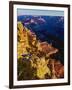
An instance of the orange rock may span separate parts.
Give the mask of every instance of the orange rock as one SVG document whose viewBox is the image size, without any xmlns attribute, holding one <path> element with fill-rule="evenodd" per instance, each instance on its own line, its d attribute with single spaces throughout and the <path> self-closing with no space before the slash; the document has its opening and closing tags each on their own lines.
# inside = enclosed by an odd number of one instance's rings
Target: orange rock
<svg viewBox="0 0 72 90">
<path fill-rule="evenodd" d="M 59 51 L 57 50 L 59 49 L 57 49 L 53 47 L 51 46 L 53 45 L 51 45 L 46 42 L 41 42 L 40 45 L 42 49 L 43 52 L 49 55 L 53 54 Z"/>
</svg>

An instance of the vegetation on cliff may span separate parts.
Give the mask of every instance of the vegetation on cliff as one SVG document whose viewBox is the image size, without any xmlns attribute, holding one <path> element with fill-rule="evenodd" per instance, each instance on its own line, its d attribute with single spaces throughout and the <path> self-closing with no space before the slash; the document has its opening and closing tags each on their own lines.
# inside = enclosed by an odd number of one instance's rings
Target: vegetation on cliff
<svg viewBox="0 0 72 90">
<path fill-rule="evenodd" d="M 49 45 L 46 41 L 44 42 L 40 42 L 42 41 L 38 40 L 35 33 L 28 29 L 24 26 L 23 25 L 21 22 L 18 22 L 17 25 L 17 40 L 18 38 L 17 47 L 17 56 L 18 62 L 17 67 L 18 71 L 17 76 L 18 74 L 18 80 L 27 80 L 42 79 L 46 79 L 59 78 L 63 78 L 64 76 L 64 67 L 59 60 L 55 60 L 54 58 L 51 58 L 51 55 L 56 54 L 58 51 L 58 49 L 53 47 L 50 43 Z"/>
</svg>

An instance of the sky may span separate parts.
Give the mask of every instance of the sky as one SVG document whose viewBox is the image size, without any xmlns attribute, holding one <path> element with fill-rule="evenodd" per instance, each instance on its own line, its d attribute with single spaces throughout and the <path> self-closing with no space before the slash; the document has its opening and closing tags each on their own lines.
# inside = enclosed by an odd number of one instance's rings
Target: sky
<svg viewBox="0 0 72 90">
<path fill-rule="evenodd" d="M 17 9 L 17 14 L 18 16 L 23 15 L 42 15 L 46 16 L 44 15 L 49 16 L 47 15 L 54 16 L 64 16 L 64 11 L 60 11 L 52 10 L 39 10 L 35 9 L 37 10 L 29 9 Z"/>
</svg>

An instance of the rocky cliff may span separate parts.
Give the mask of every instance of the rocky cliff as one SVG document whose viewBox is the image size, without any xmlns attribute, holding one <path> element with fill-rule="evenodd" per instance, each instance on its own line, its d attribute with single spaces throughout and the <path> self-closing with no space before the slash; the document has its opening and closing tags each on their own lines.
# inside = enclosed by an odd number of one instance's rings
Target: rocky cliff
<svg viewBox="0 0 72 90">
<path fill-rule="evenodd" d="M 18 56 L 17 54 L 18 58 L 17 56 L 18 60 L 18 80 L 24 80 L 39 79 L 46 79 L 59 78 L 63 78 L 64 76 L 64 68 L 60 61 L 58 60 L 52 59 L 51 56 L 52 55 L 57 53 L 58 51 L 58 49 L 53 47 L 50 43 L 49 45 L 45 40 L 45 42 L 41 42 L 41 41 L 37 39 L 37 37 L 35 33 L 28 29 L 24 26 L 23 26 L 21 22 L 18 22 L 17 27 L 17 37 L 18 41 L 17 46 L 17 52 Z"/>
</svg>

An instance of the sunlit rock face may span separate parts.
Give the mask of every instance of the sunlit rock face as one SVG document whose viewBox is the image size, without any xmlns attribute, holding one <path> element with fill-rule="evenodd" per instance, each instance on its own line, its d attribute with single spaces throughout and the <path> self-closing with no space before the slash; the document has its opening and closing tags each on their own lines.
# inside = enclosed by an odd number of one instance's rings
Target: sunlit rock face
<svg viewBox="0 0 72 90">
<path fill-rule="evenodd" d="M 21 23 L 23 22 L 18 22 L 17 27 L 17 36 L 18 40 L 17 45 L 17 53 L 18 65 L 17 69 L 18 67 L 18 74 L 17 72 L 18 78 L 18 80 L 27 80 L 42 79 L 50 79 L 59 78 L 63 78 L 64 76 L 64 68 L 62 64 L 60 63 L 62 62 L 57 62 L 60 60 L 53 59 L 52 60 L 51 55 L 56 54 L 58 52 L 60 51 L 51 44 L 50 44 L 46 41 L 42 41 L 38 39 L 36 33 L 31 30 L 30 30 L 25 26 Z M 33 24 L 33 21 L 32 22 Z"/>
<path fill-rule="evenodd" d="M 44 16 L 38 15 L 40 16 L 36 15 L 35 16 L 33 15 L 21 15 L 23 16 L 18 16 L 17 19 L 17 21 L 21 21 L 24 27 L 28 28 L 31 32 L 35 33 L 37 40 L 44 42 L 48 42 L 47 43 L 52 45 L 53 47 L 58 49 L 59 51 L 58 56 L 57 54 L 56 59 L 59 59 L 64 65 L 64 17 L 62 16 Z"/>
<path fill-rule="evenodd" d="M 58 49 L 57 49 L 53 47 L 51 46 L 53 45 L 51 45 L 46 42 L 42 42 L 40 43 L 40 47 L 41 47 L 43 52 L 50 55 L 50 54 L 54 54 L 54 53 L 58 52 Z"/>
</svg>

